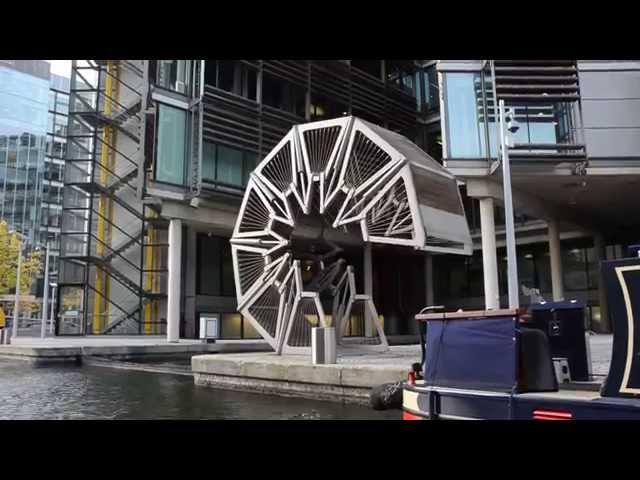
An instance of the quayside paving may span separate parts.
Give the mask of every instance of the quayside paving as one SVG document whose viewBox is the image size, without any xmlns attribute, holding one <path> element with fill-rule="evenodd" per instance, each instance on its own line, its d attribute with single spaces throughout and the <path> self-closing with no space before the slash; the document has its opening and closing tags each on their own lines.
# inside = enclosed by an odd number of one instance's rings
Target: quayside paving
<svg viewBox="0 0 640 480">
<path fill-rule="evenodd" d="M 279 356 L 272 352 L 264 353 L 239 353 L 194 355 L 191 360 L 194 382 L 198 385 L 220 388 L 351 403 L 367 404 L 369 400 L 370 389 L 376 386 L 405 380 L 412 363 L 419 361 L 421 354 L 419 345 L 391 346 L 387 352 L 347 354 L 339 355 L 337 365 L 313 365 L 308 355 L 285 355 Z M 592 363 L 592 371 L 601 381 L 607 373 L 611 354 L 612 335 L 589 335 Z"/>
<path fill-rule="evenodd" d="M 27 361 L 37 365 L 56 363 L 82 363 L 82 358 L 95 357 L 106 357 L 114 359 L 126 359 L 144 357 L 179 355 L 202 353 L 271 351 L 269 345 L 261 340 L 220 340 L 215 343 L 203 343 L 197 340 L 183 340 L 173 343 L 167 342 L 165 336 L 149 337 L 135 337 L 98 336 L 70 338 L 58 337 L 42 339 L 38 338 L 20 337 L 13 339 L 11 345 L 0 345 L 0 358 Z"/>
<path fill-rule="evenodd" d="M 333 401 L 364 404 L 368 403 L 370 389 L 375 386 L 404 380 L 412 363 L 420 360 L 420 349 L 418 345 L 409 346 L 392 346 L 386 353 L 370 353 L 342 354 L 335 365 L 313 365 L 307 355 L 285 355 L 279 356 L 272 352 L 266 353 L 242 353 L 192 356 L 191 363 L 195 384 L 221 388 Z"/>
</svg>

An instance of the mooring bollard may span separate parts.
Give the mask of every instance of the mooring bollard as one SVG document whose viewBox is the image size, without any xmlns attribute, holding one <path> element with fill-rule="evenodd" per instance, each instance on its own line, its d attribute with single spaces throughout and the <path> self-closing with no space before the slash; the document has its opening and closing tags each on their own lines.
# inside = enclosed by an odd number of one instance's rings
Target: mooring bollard
<svg viewBox="0 0 640 480">
<path fill-rule="evenodd" d="M 311 341 L 312 339 L 312 364 L 336 364 L 336 347 L 335 328 L 331 327 L 314 327 L 312 330 Z"/>
</svg>

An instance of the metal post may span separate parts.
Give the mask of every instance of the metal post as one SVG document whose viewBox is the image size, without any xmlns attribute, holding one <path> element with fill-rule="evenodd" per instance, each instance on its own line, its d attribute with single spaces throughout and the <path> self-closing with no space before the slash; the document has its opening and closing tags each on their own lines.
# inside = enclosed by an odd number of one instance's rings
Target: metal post
<svg viewBox="0 0 640 480">
<path fill-rule="evenodd" d="M 46 334 L 46 325 L 48 318 L 48 303 L 49 295 L 48 297 L 49 289 L 49 271 L 50 251 L 49 244 L 47 241 L 45 248 L 45 262 L 44 285 L 43 302 L 42 309 L 41 332 L 41 338 L 44 338 Z"/>
<path fill-rule="evenodd" d="M 600 310 L 601 322 L 599 326 L 599 331 L 604 332 L 611 332 L 611 328 L 608 307 L 607 297 L 604 286 L 600 277 L 599 276 L 598 287 L 598 295 Z M 603 261 L 607 259 L 605 242 L 602 234 L 596 233 L 594 237 L 594 244 L 598 265 Z M 592 325 L 591 330 L 594 330 Z"/>
<path fill-rule="evenodd" d="M 12 336 L 12 340 L 18 337 L 19 302 L 20 288 L 21 277 L 22 255 L 23 242 L 24 241 L 20 240 L 20 245 L 18 255 L 18 260 L 16 280 L 15 294 L 14 305 L 13 317 Z"/>
<path fill-rule="evenodd" d="M 366 242 L 364 250 L 364 293 L 370 297 L 373 301 L 372 262 L 372 250 L 371 243 Z M 371 317 L 369 312 L 365 309 L 364 315 L 365 337 L 373 337 L 375 333 L 374 321 Z"/>
<path fill-rule="evenodd" d="M 562 301 L 564 298 L 563 275 L 559 229 L 558 224 L 556 220 L 548 220 L 548 236 L 550 263 L 552 290 L 553 301 Z"/>
<path fill-rule="evenodd" d="M 500 100 L 499 106 L 500 116 L 500 137 L 502 156 L 503 186 L 504 190 L 505 222 L 505 227 L 507 254 L 508 284 L 508 296 L 510 308 L 519 308 L 518 276 L 517 271 L 514 218 L 512 196 L 511 179 L 508 149 L 508 143 L 505 119 L 505 111 L 504 100 Z"/>
<path fill-rule="evenodd" d="M 56 302 L 56 285 L 52 285 L 51 300 L 51 304 L 49 316 L 50 319 L 49 332 L 51 336 L 53 334 L 54 316 L 55 311 L 54 309 Z"/>
<path fill-rule="evenodd" d="M 435 301 L 434 298 L 433 271 L 433 265 L 432 258 L 433 260 L 432 254 L 426 253 L 424 258 L 425 264 L 425 273 L 426 295 L 426 306 L 433 306 Z"/>
<path fill-rule="evenodd" d="M 182 229 L 182 223 L 180 219 L 171 219 L 169 226 L 168 276 L 167 315 L 167 342 L 179 342 L 180 317 L 181 274 Z"/>
</svg>

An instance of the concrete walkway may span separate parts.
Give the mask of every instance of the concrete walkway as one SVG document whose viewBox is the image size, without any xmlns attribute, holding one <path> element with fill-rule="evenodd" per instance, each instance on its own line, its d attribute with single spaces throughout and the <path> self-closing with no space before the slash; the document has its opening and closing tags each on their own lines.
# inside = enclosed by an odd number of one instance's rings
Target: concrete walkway
<svg viewBox="0 0 640 480">
<path fill-rule="evenodd" d="M 421 350 L 419 345 L 391 346 L 387 352 L 373 353 L 344 353 L 338 357 L 338 362 L 334 365 L 313 365 L 307 355 L 287 355 L 279 356 L 272 353 L 254 353 L 211 355 L 196 355 L 191 358 L 195 384 L 229 389 L 254 391 L 287 396 L 295 396 L 327 400 L 362 403 L 367 403 L 370 389 L 375 386 L 405 380 L 412 363 L 421 361 Z M 595 380 L 602 380 L 608 371 L 612 345 L 612 335 L 589 335 L 593 374 L 598 375 Z"/>
<path fill-rule="evenodd" d="M 51 337 L 47 338 L 19 337 L 13 340 L 11 345 L 0 345 L 0 357 L 11 359 L 25 360 L 40 364 L 55 362 L 81 362 L 82 357 L 91 356 L 99 356 L 123 359 L 144 356 L 161 356 L 203 353 L 234 352 L 264 352 L 272 350 L 267 343 L 261 340 L 221 340 L 214 343 L 203 343 L 199 340 L 183 339 L 178 342 L 172 343 L 167 342 L 165 336 L 93 336 L 89 337 Z"/>
<path fill-rule="evenodd" d="M 404 380 L 411 363 L 416 361 L 416 348 L 420 359 L 419 346 L 395 346 L 385 353 L 372 353 L 340 356 L 337 364 L 327 365 L 313 365 L 308 355 L 277 355 L 273 353 L 254 353 L 211 355 L 196 355 L 191 358 L 194 380 L 197 385 L 278 395 L 344 402 L 366 404 L 369 398 L 370 389 L 375 386 Z"/>
</svg>

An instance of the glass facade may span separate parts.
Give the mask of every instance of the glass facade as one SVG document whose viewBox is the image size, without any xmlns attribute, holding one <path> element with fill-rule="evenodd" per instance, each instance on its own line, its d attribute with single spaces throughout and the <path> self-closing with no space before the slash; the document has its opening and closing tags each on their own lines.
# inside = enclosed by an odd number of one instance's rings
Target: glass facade
<svg viewBox="0 0 640 480">
<path fill-rule="evenodd" d="M 171 90 L 186 95 L 191 85 L 191 78 L 192 60 L 158 60 L 157 77 L 157 85 L 168 90 Z"/>
<path fill-rule="evenodd" d="M 449 255 L 434 255 L 434 286 L 435 304 L 444 305 L 448 308 L 484 309 L 484 295 L 482 261 L 482 251 L 477 251 L 470 257 L 461 257 Z M 585 314 L 586 327 L 599 331 L 603 330 L 600 317 L 598 290 L 599 284 L 599 270 L 594 247 L 590 239 L 577 239 L 561 241 L 561 253 L 563 268 L 564 299 L 576 299 L 585 303 L 587 307 Z M 521 286 L 538 289 L 545 300 L 552 300 L 552 289 L 548 243 L 517 244 L 518 279 Z M 507 305 L 507 261 L 505 248 L 498 248 L 498 277 L 503 307 Z M 523 295 L 521 290 L 520 295 L 520 303 L 524 307 L 530 304 L 530 297 Z"/>
<path fill-rule="evenodd" d="M 498 152 L 498 112 L 494 105 L 493 87 L 490 75 L 483 72 L 444 72 L 446 124 L 447 158 L 458 159 L 497 158 Z M 563 102 L 547 103 L 507 102 L 505 107 L 514 109 L 516 119 L 520 124 L 520 128 L 514 135 L 515 143 L 536 145 L 549 144 L 549 152 L 557 152 L 552 145 L 576 142 L 577 129 L 575 127 L 574 104 Z"/>
<path fill-rule="evenodd" d="M 235 297 L 235 285 L 231 255 L 231 247 L 228 238 L 220 237 L 201 233 L 197 235 L 197 270 L 196 295 Z"/>
<path fill-rule="evenodd" d="M 45 166 L 46 135 L 48 123 L 49 95 L 49 83 L 47 79 L 25 73 L 8 66 L 0 65 L 0 217 L 6 220 L 11 226 L 29 237 L 33 245 L 38 242 L 42 215 L 43 185 Z"/>
<path fill-rule="evenodd" d="M 228 313 L 222 314 L 221 319 L 220 336 L 224 339 L 257 339 L 261 338 L 260 334 L 256 331 L 248 320 L 238 313 Z"/>
<path fill-rule="evenodd" d="M 412 96 L 416 94 L 416 86 L 417 82 L 415 73 L 416 69 L 412 61 L 403 61 L 385 60 L 385 68 L 387 75 L 387 84 L 394 85 Z"/>
<path fill-rule="evenodd" d="M 264 104 L 293 114 L 303 118 L 305 117 L 306 105 L 306 93 L 305 88 L 295 84 L 265 73 L 263 76 L 262 89 L 262 99 Z"/>
<path fill-rule="evenodd" d="M 481 80 L 481 73 L 444 73 L 445 81 L 446 111 L 448 158 L 482 158 L 487 156 L 486 143 L 486 133 L 481 122 L 482 117 L 482 99 L 478 94 L 478 86 Z"/>
<path fill-rule="evenodd" d="M 231 254 L 231 247 L 228 238 L 211 235 L 204 233 L 198 233 L 196 237 L 197 260 L 196 285 L 196 295 L 200 297 L 227 297 L 235 304 L 235 284 Z M 241 314 L 222 310 L 222 312 L 213 312 L 209 311 L 206 313 L 220 313 L 221 322 L 220 327 L 220 337 L 227 339 L 261 338 L 259 334 Z"/>
<path fill-rule="evenodd" d="M 247 183 L 250 174 L 256 166 L 257 158 L 255 153 L 237 149 L 220 144 L 204 141 L 203 146 L 202 175 L 203 184 L 218 184 L 223 186 L 238 187 L 244 187 Z"/>
<path fill-rule="evenodd" d="M 256 69 L 238 60 L 213 60 L 205 62 L 205 83 L 233 94 L 255 101 L 257 98 L 257 73 Z"/>
<path fill-rule="evenodd" d="M 439 95 L 439 86 L 437 68 L 437 64 L 435 63 L 416 72 L 416 90 L 417 108 L 419 112 L 423 112 L 430 113 L 439 110 L 440 106 Z"/>
<path fill-rule="evenodd" d="M 50 81 L 48 123 L 44 169 L 41 228 L 39 241 L 43 245 L 49 244 L 50 252 L 50 281 L 55 282 L 58 269 L 58 260 L 60 252 L 60 237 L 62 214 L 62 200 L 64 183 L 64 159 L 66 154 L 70 80 L 68 78 L 55 75 L 51 75 Z"/>
<path fill-rule="evenodd" d="M 157 181 L 180 185 L 184 184 L 185 178 L 185 167 L 187 151 L 186 148 L 186 126 L 187 115 L 186 111 L 162 103 L 159 107 L 157 141 L 156 168 L 155 178 Z"/>
</svg>

